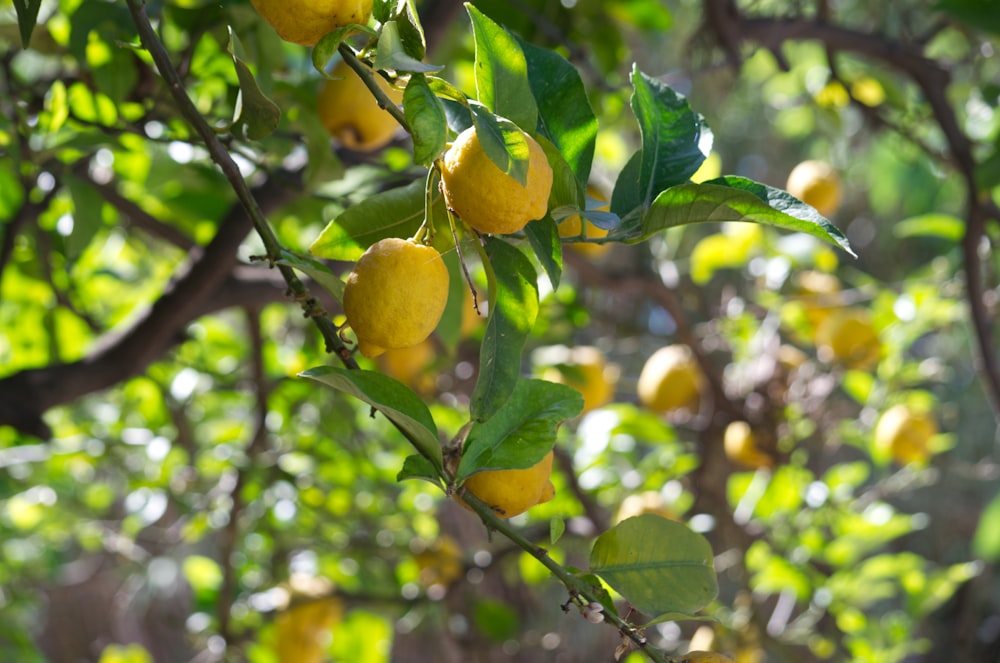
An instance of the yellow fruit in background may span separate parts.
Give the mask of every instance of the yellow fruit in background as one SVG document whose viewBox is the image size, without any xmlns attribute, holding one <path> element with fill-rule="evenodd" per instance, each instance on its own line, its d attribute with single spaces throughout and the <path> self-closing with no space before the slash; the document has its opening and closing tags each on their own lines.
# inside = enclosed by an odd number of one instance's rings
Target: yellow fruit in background
<svg viewBox="0 0 1000 663">
<path fill-rule="evenodd" d="M 426 587 L 433 585 L 450 585 L 464 575 L 465 571 L 462 551 L 456 540 L 444 534 L 430 545 L 414 554 L 419 570 L 419 583 Z"/>
<path fill-rule="evenodd" d="M 787 191 L 800 200 L 813 207 L 822 215 L 826 217 L 833 215 L 839 207 L 841 200 L 842 192 L 840 178 L 836 171 L 828 163 L 817 160 L 806 160 L 795 166 L 789 175 L 786 185 Z"/>
<path fill-rule="evenodd" d="M 388 144 L 400 128 L 398 123 L 387 110 L 381 108 L 375 98 L 362 80 L 350 66 L 341 60 L 330 73 L 336 78 L 326 80 L 317 98 L 317 108 L 318 116 L 329 133 L 349 149 L 366 152 L 374 151 Z M 391 101 L 397 105 L 402 102 L 403 91 L 395 89 L 381 76 L 376 73 L 374 77 L 378 85 Z"/>
<path fill-rule="evenodd" d="M 585 219 L 579 214 L 575 214 L 561 221 L 558 225 L 558 233 L 561 238 L 579 238 L 585 232 L 585 237 L 589 239 L 604 238 L 609 234 L 609 230 L 600 227 Z M 573 250 L 585 255 L 595 258 L 603 254 L 610 248 L 610 244 L 595 244 L 582 241 L 572 241 L 569 245 Z M 590 197 L 603 202 L 607 202 L 607 197 L 592 187 L 588 187 L 587 192 Z M 609 211 L 609 205 L 605 204 L 594 209 L 598 211 Z"/>
<path fill-rule="evenodd" d="M 807 270 L 796 274 L 794 281 L 796 298 L 801 300 L 805 308 L 805 315 L 815 331 L 831 313 L 842 306 L 841 285 L 836 276 L 828 273 L 811 270 Z"/>
<path fill-rule="evenodd" d="M 405 384 L 420 393 L 426 394 L 434 389 L 435 377 L 426 370 L 433 364 L 436 355 L 435 346 L 430 337 L 413 346 L 386 350 L 378 359 L 379 366 L 386 374 Z"/>
<path fill-rule="evenodd" d="M 653 514 L 676 521 L 676 516 L 666 503 L 661 493 L 657 491 L 644 491 L 644 492 L 627 496 L 620 505 L 615 515 L 614 522 L 616 524 L 628 518 L 646 514 Z"/>
<path fill-rule="evenodd" d="M 272 25 L 283 40 L 307 46 L 313 46 L 324 36 L 337 28 L 351 24 L 367 24 L 372 10 L 373 0 L 251 0 L 251 3 L 265 21 Z"/>
<path fill-rule="evenodd" d="M 443 192 L 448 206 L 470 226 L 481 233 L 496 234 L 510 234 L 520 230 L 530 221 L 545 216 L 553 178 L 552 170 L 540 145 L 528 135 L 524 134 L 528 144 L 529 154 L 526 186 L 522 186 L 519 182 L 499 169 L 484 151 L 474 127 L 470 127 L 461 133 L 445 154 L 441 171 Z"/>
<path fill-rule="evenodd" d="M 546 502 L 554 498 L 554 487 L 550 480 L 554 453 L 550 451 L 543 459 L 533 466 L 525 469 L 497 470 L 489 470 L 476 473 L 464 481 L 464 488 L 491 507 L 501 518 L 508 518 L 521 514 L 537 504 Z M 458 497 L 460 504 L 469 507 Z"/>
<path fill-rule="evenodd" d="M 704 651 L 693 651 L 674 659 L 676 663 L 733 663 L 731 658 L 721 653 Z"/>
<path fill-rule="evenodd" d="M 821 323 L 816 332 L 816 344 L 820 358 L 825 361 L 835 361 L 851 369 L 866 370 L 877 364 L 881 355 L 881 342 L 867 310 L 854 307 L 836 310 Z"/>
<path fill-rule="evenodd" d="M 348 323 L 358 338 L 358 348 L 365 357 L 377 357 L 389 349 L 410 347 L 426 339 L 434 330 L 443 314 L 448 294 L 449 276 L 448 271 L 438 251 L 432 247 L 397 238 L 386 238 L 372 245 L 360 258 L 347 279 L 343 299 L 344 312 Z"/>
<path fill-rule="evenodd" d="M 938 428 L 934 419 L 929 413 L 917 410 L 905 404 L 898 404 L 888 409 L 880 417 L 874 430 L 874 441 L 876 449 L 890 457 L 898 463 L 903 465 L 911 463 L 925 463 L 931 454 L 929 445 L 931 438 L 938 434 Z"/>
<path fill-rule="evenodd" d="M 477 290 L 475 301 L 471 291 L 467 287 L 464 291 L 464 296 L 460 329 L 460 337 L 465 338 L 471 336 L 474 332 L 480 328 L 485 321 L 487 312 L 485 300 L 482 293 Z"/>
<path fill-rule="evenodd" d="M 608 403 L 612 398 L 617 377 L 617 371 L 612 367 L 608 366 L 604 353 L 594 346 L 579 346 L 568 350 L 565 360 L 557 366 L 551 366 L 543 372 L 542 379 L 572 387 L 583 395 L 584 401 L 583 414 Z"/>
<path fill-rule="evenodd" d="M 325 653 L 331 635 L 330 631 L 342 618 L 344 609 L 341 599 L 332 595 L 333 586 L 326 578 L 296 574 L 290 578 L 287 588 L 290 605 L 279 613 L 275 619 L 277 663 L 320 663 L 326 659 Z"/>
<path fill-rule="evenodd" d="M 703 380 L 701 370 L 689 348 L 683 345 L 672 345 L 661 348 L 648 358 L 641 371 L 637 388 L 640 402 L 648 408 L 658 413 L 666 413 L 682 408 L 693 410 L 698 408 Z"/>
<path fill-rule="evenodd" d="M 727 427 L 724 434 L 724 451 L 729 460 L 749 468 L 755 468 L 772 467 L 773 459 L 758 448 L 756 437 L 747 421 L 733 421 Z"/>
</svg>

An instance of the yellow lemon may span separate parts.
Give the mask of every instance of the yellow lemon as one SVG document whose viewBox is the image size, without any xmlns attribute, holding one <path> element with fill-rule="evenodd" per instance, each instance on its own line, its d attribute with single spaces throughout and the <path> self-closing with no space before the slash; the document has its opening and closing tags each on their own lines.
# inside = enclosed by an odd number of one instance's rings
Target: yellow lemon
<svg viewBox="0 0 1000 663">
<path fill-rule="evenodd" d="M 604 353 L 596 347 L 588 346 L 579 346 L 569 350 L 563 364 L 547 368 L 542 375 L 542 379 L 572 387 L 584 396 L 584 406 L 582 412 L 585 413 L 607 404 L 612 398 L 617 377 L 615 369 L 607 364 Z"/>
<path fill-rule="evenodd" d="M 425 587 L 433 585 L 449 585 L 463 576 L 465 572 L 462 550 L 456 541 L 451 536 L 443 535 L 429 546 L 413 554 L 419 569 L 419 583 Z"/>
<path fill-rule="evenodd" d="M 428 394 L 434 389 L 435 379 L 428 369 L 434 361 L 436 353 L 433 341 L 429 337 L 415 345 L 407 347 L 386 350 L 378 359 L 379 366 L 388 375 L 403 383 L 422 394 Z"/>
<path fill-rule="evenodd" d="M 823 216 L 830 216 L 836 212 L 840 205 L 842 193 L 840 178 L 832 166 L 825 162 L 817 160 L 807 160 L 796 165 L 790 173 L 786 185 L 787 191 L 800 200 L 813 207 Z"/>
<path fill-rule="evenodd" d="M 929 443 L 932 437 L 938 434 L 938 428 L 934 419 L 929 413 L 917 410 L 905 404 L 898 404 L 885 411 L 880 417 L 876 425 L 874 436 L 876 448 L 900 464 L 925 463 L 930 456 Z"/>
<path fill-rule="evenodd" d="M 881 356 L 881 343 L 877 332 L 867 311 L 856 307 L 837 309 L 818 326 L 816 333 L 816 343 L 820 358 L 826 361 L 834 361 L 853 369 L 866 370 L 877 364 Z"/>
<path fill-rule="evenodd" d="M 795 293 L 804 305 L 806 316 L 813 328 L 817 329 L 830 314 L 842 305 L 841 294 L 841 284 L 835 275 L 810 269 L 797 274 L 795 278 Z"/>
<path fill-rule="evenodd" d="M 434 330 L 443 314 L 448 294 L 449 274 L 440 254 L 432 247 L 397 238 L 386 238 L 372 245 L 360 258 L 347 279 L 343 299 L 344 312 L 348 323 L 358 338 L 358 348 L 365 357 L 377 357 L 389 349 L 410 347 L 426 339 Z"/>
<path fill-rule="evenodd" d="M 336 78 L 326 80 L 317 99 L 317 112 L 323 124 L 330 134 L 349 149 L 366 152 L 374 151 L 388 144 L 401 127 L 388 111 L 381 107 L 363 81 L 349 65 L 341 60 L 330 73 Z M 402 91 L 395 89 L 381 76 L 376 73 L 374 77 L 378 85 L 394 104 L 402 103 Z"/>
<path fill-rule="evenodd" d="M 290 579 L 287 588 L 291 605 L 279 613 L 275 620 L 277 658 L 279 663 L 320 663 L 327 659 L 325 654 L 331 630 L 341 619 L 344 611 L 342 600 L 332 595 L 333 585 L 324 578 L 296 574 Z"/>
<path fill-rule="evenodd" d="M 682 408 L 697 410 L 703 382 L 702 374 L 696 361 L 689 348 L 683 345 L 672 345 L 661 348 L 647 359 L 640 374 L 637 388 L 640 402 L 648 408 L 659 413 L 665 413 Z"/>
<path fill-rule="evenodd" d="M 759 448 L 756 437 L 747 421 L 733 421 L 727 427 L 724 434 L 724 450 L 727 458 L 736 463 L 751 468 L 772 467 L 773 459 Z"/>
<path fill-rule="evenodd" d="M 540 145 L 528 135 L 524 133 L 529 149 L 529 162 L 526 187 L 499 169 L 483 150 L 474 126 L 461 133 L 445 154 L 441 167 L 442 189 L 448 206 L 470 226 L 481 233 L 508 234 L 521 230 L 529 221 L 545 216 L 553 178 L 552 170 Z"/>
<path fill-rule="evenodd" d="M 582 241 L 571 241 L 582 236 L 588 239 L 595 239 L 604 238 L 609 234 L 609 230 L 600 227 L 585 219 L 579 214 L 575 214 L 561 221 L 558 226 L 558 233 L 561 238 L 570 238 L 570 246 L 573 250 L 585 255 L 595 258 L 603 254 L 610 248 L 610 244 L 595 244 Z M 607 203 L 607 197 L 592 187 L 588 187 L 587 192 L 590 197 Z M 597 211 L 609 211 L 609 204 L 595 208 Z"/>
<path fill-rule="evenodd" d="M 546 502 L 554 498 L 554 487 L 550 480 L 554 453 L 550 451 L 545 457 L 534 466 L 523 469 L 501 470 L 488 470 L 471 475 L 464 483 L 464 488 L 491 507 L 500 517 L 507 518 L 519 515 L 537 504 Z M 459 497 L 459 502 L 466 506 Z"/>
<path fill-rule="evenodd" d="M 283 40 L 307 46 L 313 46 L 324 36 L 337 28 L 351 24 L 366 24 L 372 11 L 373 0 L 251 0 L 252 4 L 263 19 L 270 23 Z"/>
</svg>

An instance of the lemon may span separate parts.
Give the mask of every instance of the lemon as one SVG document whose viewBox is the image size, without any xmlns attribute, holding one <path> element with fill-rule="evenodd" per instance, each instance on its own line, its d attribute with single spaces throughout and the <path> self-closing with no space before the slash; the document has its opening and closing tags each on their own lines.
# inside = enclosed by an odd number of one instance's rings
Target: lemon
<svg viewBox="0 0 1000 663">
<path fill-rule="evenodd" d="M 375 151 L 389 143 L 400 128 L 398 123 L 389 112 L 380 106 L 364 82 L 350 66 L 341 60 L 330 73 L 336 78 L 326 80 L 317 99 L 317 112 L 327 131 L 348 149 L 365 152 Z M 394 104 L 401 104 L 403 93 L 393 87 L 381 76 L 376 74 L 375 79 L 378 85 Z"/>
<path fill-rule="evenodd" d="M 252 4 L 263 19 L 273 26 L 280 37 L 286 41 L 308 46 L 314 45 L 324 36 L 337 28 L 351 24 L 366 24 L 372 11 L 373 0 L 251 0 Z"/>
<path fill-rule="evenodd" d="M 418 344 L 432 333 L 442 316 L 448 296 L 449 274 L 440 254 L 432 247 L 397 238 L 386 238 L 370 246 L 358 261 L 346 281 L 343 299 L 344 312 L 348 323 L 357 337 L 359 350 L 365 357 L 377 357 L 388 349 L 405 348 Z"/>
<path fill-rule="evenodd" d="M 277 657 L 278 663 L 320 663 L 324 660 L 331 629 L 341 620 L 344 608 L 341 599 L 331 595 L 334 586 L 323 578 L 297 575 L 292 576 L 286 588 L 290 595 L 291 606 L 280 612 L 275 620 Z"/>
<path fill-rule="evenodd" d="M 496 234 L 510 234 L 520 230 L 530 221 L 545 216 L 553 178 L 552 170 L 540 145 L 528 135 L 524 133 L 529 149 L 529 163 L 525 187 L 498 168 L 485 152 L 479 140 L 475 127 L 470 127 L 460 134 L 445 154 L 441 166 L 442 188 L 448 206 L 470 226 L 481 233 Z"/>
<path fill-rule="evenodd" d="M 700 369 L 689 348 L 683 345 L 671 345 L 659 349 L 648 358 L 641 371 L 637 386 L 640 402 L 651 410 L 661 413 L 666 413 L 682 408 L 697 410 L 703 379 Z"/>
<path fill-rule="evenodd" d="M 577 239 L 583 236 L 589 239 L 595 239 L 604 238 L 609 234 L 609 230 L 600 227 L 585 219 L 579 214 L 574 214 L 560 222 L 558 226 L 558 233 L 561 238 L 570 238 L 570 248 L 579 253 L 595 258 L 603 254 L 610 248 L 610 244 L 597 244 L 584 242 Z M 590 197 L 607 203 L 607 197 L 592 187 L 588 187 L 587 193 Z M 609 204 L 595 208 L 597 211 L 609 211 Z"/>
<path fill-rule="evenodd" d="M 501 518 L 508 518 L 521 514 L 533 506 L 551 500 L 554 496 L 554 487 L 550 480 L 554 453 L 550 451 L 543 459 L 533 466 L 525 469 L 497 470 L 482 471 L 472 475 L 464 482 L 464 488 L 491 507 Z M 459 497 L 459 502 L 468 507 Z"/>
<path fill-rule="evenodd" d="M 435 345 L 429 336 L 415 345 L 403 348 L 387 349 L 378 359 L 378 363 L 381 369 L 388 375 L 412 388 L 419 393 L 427 395 L 433 391 L 435 383 L 435 378 L 427 369 L 433 364 L 436 354 Z"/>
<path fill-rule="evenodd" d="M 645 514 L 653 514 L 666 518 L 676 520 L 676 516 L 666 503 L 661 493 L 657 491 L 645 491 L 640 493 L 629 495 L 620 504 L 614 519 L 615 524 L 629 518 Z"/>
<path fill-rule="evenodd" d="M 801 300 L 805 308 L 805 315 L 815 331 L 832 312 L 842 305 L 840 281 L 833 274 L 811 270 L 807 270 L 797 274 L 795 278 L 795 291 L 797 298 Z"/>
<path fill-rule="evenodd" d="M 816 343 L 820 358 L 826 361 L 834 361 L 853 369 L 866 370 L 878 363 L 881 355 L 881 343 L 877 332 L 867 311 L 856 307 L 838 309 L 820 323 L 816 333 Z"/>
<path fill-rule="evenodd" d="M 434 585 L 450 585 L 464 575 L 465 569 L 462 550 L 457 542 L 451 536 L 443 535 L 431 544 L 415 553 L 414 557 L 419 569 L 419 581 L 422 586 L 428 587 Z"/>
<path fill-rule="evenodd" d="M 885 411 L 880 417 L 875 427 L 874 438 L 876 449 L 903 465 L 911 463 L 925 463 L 930 456 L 929 442 L 939 431 L 934 419 L 929 413 L 917 410 L 905 404 L 898 404 Z"/>
<path fill-rule="evenodd" d="M 579 346 L 568 350 L 563 363 L 558 366 L 551 366 L 543 372 L 542 379 L 572 387 L 583 395 L 584 401 L 583 414 L 608 403 L 612 398 L 617 375 L 613 367 L 608 366 L 604 353 L 594 346 Z"/>
<path fill-rule="evenodd" d="M 773 465 L 773 459 L 758 447 L 757 439 L 750 426 L 746 421 L 733 421 L 727 427 L 724 434 L 724 450 L 727 457 L 732 461 L 749 468 L 756 468 L 769 467 Z"/>
<path fill-rule="evenodd" d="M 814 207 L 822 216 L 830 216 L 836 212 L 840 205 L 842 193 L 840 178 L 832 166 L 825 162 L 817 160 L 807 160 L 796 165 L 790 173 L 786 185 L 787 191 L 803 202 Z"/>
</svg>

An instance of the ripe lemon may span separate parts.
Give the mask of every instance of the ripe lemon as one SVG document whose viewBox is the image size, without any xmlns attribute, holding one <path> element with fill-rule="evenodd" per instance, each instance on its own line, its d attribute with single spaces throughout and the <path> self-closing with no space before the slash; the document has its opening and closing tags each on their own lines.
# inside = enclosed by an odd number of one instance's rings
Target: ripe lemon
<svg viewBox="0 0 1000 663">
<path fill-rule="evenodd" d="M 813 207 L 822 215 L 828 217 L 835 213 L 839 207 L 841 201 L 842 193 L 840 178 L 832 166 L 825 162 L 817 160 L 807 160 L 796 165 L 790 173 L 786 185 L 787 191 L 800 200 Z"/>
<path fill-rule="evenodd" d="M 627 496 L 619 506 L 614 519 L 615 524 L 619 523 L 625 519 L 649 513 L 673 520 L 677 519 L 676 514 L 669 508 L 660 492 L 656 491 L 645 491 L 640 493 Z"/>
<path fill-rule="evenodd" d="M 386 374 L 405 384 L 421 394 L 428 394 L 433 391 L 435 383 L 435 377 L 427 370 L 435 360 L 436 352 L 433 341 L 429 337 L 415 345 L 407 347 L 386 350 L 378 359 L 379 366 Z"/>
<path fill-rule="evenodd" d="M 661 348 L 647 359 L 640 374 L 637 388 L 640 402 L 651 410 L 661 413 L 666 413 L 682 408 L 697 410 L 703 379 L 700 369 L 689 348 L 683 345 L 672 345 Z"/>
<path fill-rule="evenodd" d="M 386 238 L 372 245 L 360 258 L 347 279 L 343 299 L 343 305 L 348 324 L 357 336 L 359 350 L 366 357 L 377 357 L 389 349 L 410 347 L 426 339 L 434 330 L 443 314 L 448 294 L 449 274 L 440 254 L 432 247 L 397 238 Z"/>
<path fill-rule="evenodd" d="M 815 331 L 828 316 L 836 309 L 841 306 L 841 285 L 836 276 L 828 273 L 811 270 L 807 270 L 797 274 L 795 278 L 795 291 L 797 298 L 801 300 L 805 308 L 805 315 Z"/>
<path fill-rule="evenodd" d="M 527 175 L 527 186 L 523 186 L 512 177 L 500 170 L 483 150 L 474 126 L 461 133 L 445 154 L 442 163 L 442 189 L 448 206 L 470 226 L 481 233 L 496 234 L 510 234 L 520 230 L 530 221 L 545 216 L 553 178 L 552 170 L 540 145 L 532 138 L 524 133 L 529 149 L 529 163 Z"/>
<path fill-rule="evenodd" d="M 465 571 L 462 551 L 458 543 L 451 536 L 443 535 L 430 545 L 415 553 L 414 557 L 419 569 L 419 583 L 426 588 L 432 585 L 450 585 L 464 575 Z"/>
<path fill-rule="evenodd" d="M 756 437 L 747 421 L 733 421 L 727 427 L 724 434 L 724 450 L 727 458 L 736 463 L 751 468 L 772 467 L 773 459 L 758 447 Z"/>
<path fill-rule="evenodd" d="M 835 361 L 853 369 L 865 370 L 877 364 L 881 355 L 881 343 L 868 312 L 863 309 L 853 307 L 840 309 L 834 312 L 821 323 L 816 332 L 816 343 L 820 358 L 826 361 Z"/>
<path fill-rule="evenodd" d="M 372 10 L 373 0 L 251 0 L 252 4 L 261 16 L 274 27 L 280 37 L 286 41 L 308 46 L 314 45 L 324 36 L 337 28 L 351 24 L 367 24 Z"/>
<path fill-rule="evenodd" d="M 579 346 L 568 350 L 565 361 L 558 366 L 551 366 L 543 372 L 542 379 L 572 387 L 584 396 L 583 414 L 608 403 L 612 398 L 617 377 L 615 369 L 607 364 L 604 353 L 596 347 L 588 346 Z"/>
<path fill-rule="evenodd" d="M 342 601 L 337 597 L 330 595 L 334 586 L 323 578 L 293 575 L 288 586 L 291 606 L 279 613 L 275 620 L 277 658 L 279 663 L 322 663 L 326 658 L 325 654 L 331 629 L 341 620 L 344 609 Z"/>
<path fill-rule="evenodd" d="M 609 230 L 600 227 L 585 219 L 579 213 L 562 220 L 558 226 L 558 233 L 561 238 L 578 238 L 582 235 L 589 239 L 604 238 L 609 234 Z M 603 254 L 610 248 L 610 244 L 596 244 L 584 242 L 579 241 L 571 241 L 570 246 L 573 250 L 592 258 L 596 258 Z M 590 197 L 607 203 L 607 197 L 592 187 L 588 187 L 587 192 Z M 610 209 L 608 204 L 596 208 L 596 211 L 606 211 Z"/>
<path fill-rule="evenodd" d="M 554 496 L 554 487 L 550 480 L 554 453 L 550 451 L 540 462 L 530 468 L 507 470 L 488 470 L 474 474 L 467 479 L 464 484 L 465 489 L 487 504 L 502 518 L 508 518 L 521 514 L 533 506 L 551 500 Z M 460 498 L 459 502 L 468 508 Z"/>
<path fill-rule="evenodd" d="M 880 417 L 876 425 L 874 436 L 876 449 L 903 465 L 911 463 L 925 463 L 930 456 L 929 442 L 939 431 L 934 419 L 929 413 L 916 410 L 905 404 L 898 404 L 885 411 Z"/>
<path fill-rule="evenodd" d="M 336 78 L 326 80 L 317 99 L 317 112 L 327 131 L 348 149 L 365 152 L 375 151 L 389 143 L 400 128 L 397 122 L 388 111 L 381 107 L 363 81 L 349 65 L 341 60 L 330 73 Z M 384 78 L 376 74 L 374 79 L 392 102 L 398 105 L 402 102 L 403 93 L 389 85 Z"/>
</svg>

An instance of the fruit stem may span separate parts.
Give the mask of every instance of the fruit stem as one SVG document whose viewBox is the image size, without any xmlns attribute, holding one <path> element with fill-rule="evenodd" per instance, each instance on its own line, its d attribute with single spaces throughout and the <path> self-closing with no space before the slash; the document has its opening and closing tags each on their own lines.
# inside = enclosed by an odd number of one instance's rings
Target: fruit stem
<svg viewBox="0 0 1000 663">
<path fill-rule="evenodd" d="M 355 71 L 374 96 L 380 107 L 387 111 L 401 126 L 406 132 L 412 134 L 412 131 L 401 108 L 391 101 L 385 93 L 378 85 L 374 77 L 378 75 L 370 67 L 365 65 L 357 56 L 352 48 L 347 43 L 343 42 L 338 46 L 338 51 L 347 65 Z"/>
<path fill-rule="evenodd" d="M 525 538 L 520 532 L 496 514 L 491 507 L 469 491 L 459 488 L 458 493 L 463 501 L 480 517 L 489 530 L 499 532 L 542 564 L 563 584 L 572 596 L 580 596 L 588 603 L 594 602 L 601 603 L 589 584 L 576 576 L 549 556 L 546 550 Z M 617 627 L 624 637 L 628 637 L 636 647 L 641 650 L 655 663 L 672 663 L 670 659 L 660 650 L 651 646 L 635 627 L 623 619 L 613 610 L 604 611 L 605 621 Z"/>
</svg>

